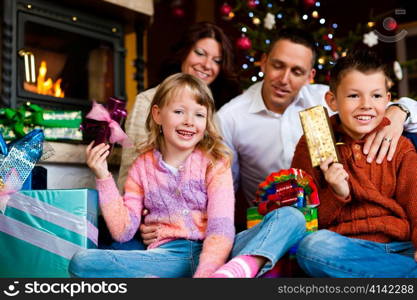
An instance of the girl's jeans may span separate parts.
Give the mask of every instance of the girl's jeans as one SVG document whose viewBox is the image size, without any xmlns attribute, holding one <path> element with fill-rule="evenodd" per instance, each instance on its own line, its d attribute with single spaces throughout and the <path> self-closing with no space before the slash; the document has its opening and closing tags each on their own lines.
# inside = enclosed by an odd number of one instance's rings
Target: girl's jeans
<svg viewBox="0 0 417 300">
<path fill-rule="evenodd" d="M 321 230 L 311 234 L 304 238 L 299 245 L 297 252 L 297 259 L 300 266 L 308 275 L 315 277 L 341 277 L 346 278 L 391 277 L 395 278 L 406 277 L 417 277 L 417 262 L 413 259 L 415 250 L 411 242 L 400 242 L 380 243 L 346 237 L 331 231 L 325 230 Z"/>
<path fill-rule="evenodd" d="M 179 239 L 164 244 L 155 249 L 145 250 L 144 245 L 135 240 L 122 244 L 116 243 L 111 246 L 112 250 L 88 249 L 76 253 L 70 262 L 69 271 L 72 276 L 79 277 L 103 277 L 107 278 L 122 277 L 165 277 L 169 278 L 184 277 L 192 277 L 196 269 L 203 242 Z M 255 226 L 236 235 L 232 252 L 230 258 L 240 255 L 257 255 L 266 258 L 267 262 L 258 275 L 258 277 L 273 267 L 278 260 L 286 253 L 288 249 L 299 241 L 305 234 L 305 219 L 302 213 L 291 207 L 284 207 L 273 211 L 266 215 L 263 221 Z"/>
</svg>

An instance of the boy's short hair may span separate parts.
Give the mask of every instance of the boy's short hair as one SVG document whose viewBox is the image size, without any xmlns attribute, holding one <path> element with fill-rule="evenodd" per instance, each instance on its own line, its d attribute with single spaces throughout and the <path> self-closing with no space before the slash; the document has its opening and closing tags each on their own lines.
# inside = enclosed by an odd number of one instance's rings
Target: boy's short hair
<svg viewBox="0 0 417 300">
<path fill-rule="evenodd" d="M 348 71 L 356 70 L 363 73 L 377 72 L 381 72 L 385 75 L 386 79 L 386 86 L 388 90 L 388 82 L 390 81 L 388 69 L 386 65 L 379 56 L 376 52 L 369 49 L 362 48 L 360 49 L 356 49 L 348 53 L 348 55 L 344 57 L 339 58 L 334 66 L 330 71 L 330 80 L 329 84 L 331 92 L 335 93 L 339 84 Z"/>
<path fill-rule="evenodd" d="M 275 36 L 270 43 L 266 53 L 269 54 L 269 53 L 277 42 L 281 40 L 288 40 L 294 43 L 302 45 L 306 47 L 312 51 L 312 67 L 314 67 L 315 62 L 317 55 L 317 49 L 314 38 L 309 32 L 299 28 L 293 27 L 289 27 L 280 30 Z"/>
</svg>

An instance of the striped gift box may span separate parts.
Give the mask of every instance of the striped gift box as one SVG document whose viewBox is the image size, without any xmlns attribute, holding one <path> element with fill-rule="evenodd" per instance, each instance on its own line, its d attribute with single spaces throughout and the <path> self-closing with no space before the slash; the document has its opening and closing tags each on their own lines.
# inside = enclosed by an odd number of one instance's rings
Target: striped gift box
<svg viewBox="0 0 417 300">
<path fill-rule="evenodd" d="M 98 233 L 97 226 L 98 202 L 98 194 L 96 190 L 88 189 L 70 189 L 66 190 L 41 190 L 21 191 L 10 195 L 4 215 L 0 213 L 0 277 L 69 277 L 68 270 L 68 264 L 74 253 L 81 249 L 90 248 L 97 248 Z"/>
</svg>

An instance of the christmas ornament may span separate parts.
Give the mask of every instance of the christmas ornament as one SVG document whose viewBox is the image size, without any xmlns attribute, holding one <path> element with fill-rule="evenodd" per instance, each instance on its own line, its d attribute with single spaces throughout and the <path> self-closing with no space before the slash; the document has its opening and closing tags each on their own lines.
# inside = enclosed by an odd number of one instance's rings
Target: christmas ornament
<svg viewBox="0 0 417 300">
<path fill-rule="evenodd" d="M 367 24 L 368 27 L 371 28 L 375 26 L 375 22 L 371 21 L 370 20 Z"/>
<path fill-rule="evenodd" d="M 309 7 L 314 5 L 316 1 L 317 0 L 304 0 L 304 4 Z"/>
<path fill-rule="evenodd" d="M 259 25 L 261 22 L 262 21 L 258 18 L 257 17 L 253 18 L 253 24 L 255 25 Z"/>
<path fill-rule="evenodd" d="M 370 47 L 372 47 L 378 44 L 378 36 L 373 32 L 375 31 L 372 31 L 364 35 L 363 38 L 363 43 L 369 46 Z"/>
<path fill-rule="evenodd" d="M 265 17 L 264 20 L 264 27 L 269 30 L 272 30 L 275 24 L 275 19 L 274 15 L 268 12 Z"/>
<path fill-rule="evenodd" d="M 401 66 L 399 62 L 398 61 L 394 61 L 393 66 L 393 70 L 395 75 L 398 80 L 402 80 L 403 78 L 403 74 Z"/>
<path fill-rule="evenodd" d="M 244 35 L 237 39 L 236 44 L 237 48 L 245 51 L 250 49 L 252 45 L 252 44 L 249 38 Z"/>
<path fill-rule="evenodd" d="M 392 31 L 396 29 L 397 27 L 397 23 L 395 19 L 391 17 L 390 17 L 383 19 L 383 28 L 389 31 Z"/>
<path fill-rule="evenodd" d="M 231 13 L 232 9 L 232 8 L 228 3 L 224 3 L 220 8 L 220 11 L 221 15 L 227 17 Z"/>
<path fill-rule="evenodd" d="M 183 18 L 185 16 L 185 12 L 183 8 L 181 7 L 173 7 L 172 10 L 172 15 L 175 17 L 179 18 Z"/>
<path fill-rule="evenodd" d="M 252 9 L 256 7 L 257 5 L 257 1 L 255 0 L 248 0 L 247 2 L 247 6 Z"/>
</svg>

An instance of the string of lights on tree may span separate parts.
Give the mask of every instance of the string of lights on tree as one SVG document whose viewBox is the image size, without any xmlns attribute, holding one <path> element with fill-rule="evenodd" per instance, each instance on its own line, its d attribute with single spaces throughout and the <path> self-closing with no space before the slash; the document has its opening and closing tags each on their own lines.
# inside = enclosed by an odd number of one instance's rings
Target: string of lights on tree
<svg viewBox="0 0 417 300">
<path fill-rule="evenodd" d="M 358 24 L 355 30 L 350 31 L 347 36 L 337 37 L 339 24 L 321 14 L 320 9 L 323 4 L 318 0 L 227 0 L 219 8 L 222 18 L 232 23 L 239 30 L 240 36 L 236 41 L 236 46 L 244 56 L 244 61 L 240 66 L 240 73 L 243 80 L 248 79 L 242 84 L 246 87 L 262 79 L 263 75 L 260 69 L 260 60 L 262 55 L 267 49 L 278 29 L 295 26 L 310 31 L 316 42 L 318 53 L 315 67 L 317 72 L 315 83 L 329 83 L 329 71 L 340 56 L 345 56 L 350 47 L 362 40 L 364 44 L 372 47 L 378 43 L 378 38 L 371 30 L 376 22 L 370 22 L 363 24 Z M 393 22 L 390 26 L 396 26 Z"/>
</svg>

